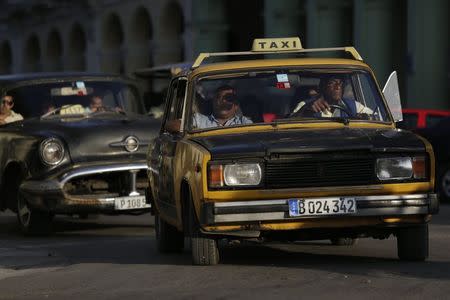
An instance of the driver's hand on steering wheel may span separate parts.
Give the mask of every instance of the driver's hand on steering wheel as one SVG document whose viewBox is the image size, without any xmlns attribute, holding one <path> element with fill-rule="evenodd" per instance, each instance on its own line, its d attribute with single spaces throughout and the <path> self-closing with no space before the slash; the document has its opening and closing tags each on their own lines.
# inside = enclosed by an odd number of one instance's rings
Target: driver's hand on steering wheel
<svg viewBox="0 0 450 300">
<path fill-rule="evenodd" d="M 327 101 L 325 100 L 324 100 L 323 96 L 321 96 L 311 104 L 311 109 L 316 113 L 321 112 L 330 111 L 330 107 Z"/>
</svg>

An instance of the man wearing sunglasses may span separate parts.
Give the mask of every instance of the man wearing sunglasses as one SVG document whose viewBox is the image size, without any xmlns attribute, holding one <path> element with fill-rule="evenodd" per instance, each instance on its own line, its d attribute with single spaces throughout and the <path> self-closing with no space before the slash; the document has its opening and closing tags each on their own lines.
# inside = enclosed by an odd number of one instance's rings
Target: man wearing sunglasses
<svg viewBox="0 0 450 300">
<path fill-rule="evenodd" d="M 21 114 L 17 113 L 12 110 L 13 106 L 14 106 L 13 97 L 9 95 L 4 95 L 1 100 L 0 109 L 0 125 L 4 124 L 18 121 L 23 120 L 23 118 Z"/>
<path fill-rule="evenodd" d="M 235 90 L 230 86 L 226 85 L 218 88 L 216 91 L 215 97 L 212 102 L 213 113 L 208 116 L 203 115 L 199 113 L 195 113 L 193 117 L 193 127 L 198 129 L 228 126 L 246 124 L 251 124 L 252 120 L 242 115 L 240 111 L 238 99 L 236 96 Z"/>
</svg>

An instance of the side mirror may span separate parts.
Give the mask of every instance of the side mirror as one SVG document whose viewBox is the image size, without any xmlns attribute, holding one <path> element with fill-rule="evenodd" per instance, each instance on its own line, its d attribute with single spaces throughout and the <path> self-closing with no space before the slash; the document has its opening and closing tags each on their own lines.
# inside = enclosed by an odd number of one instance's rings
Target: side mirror
<svg viewBox="0 0 450 300">
<path fill-rule="evenodd" d="M 399 122 L 403 120 L 402 109 L 399 88 L 398 83 L 397 72 L 393 71 L 390 75 L 383 89 L 383 93 L 395 122 Z"/>
<path fill-rule="evenodd" d="M 176 134 L 180 133 L 181 124 L 181 120 L 180 119 L 177 119 L 173 120 L 169 120 L 166 122 L 164 127 L 165 131 L 170 133 L 171 134 Z"/>
</svg>

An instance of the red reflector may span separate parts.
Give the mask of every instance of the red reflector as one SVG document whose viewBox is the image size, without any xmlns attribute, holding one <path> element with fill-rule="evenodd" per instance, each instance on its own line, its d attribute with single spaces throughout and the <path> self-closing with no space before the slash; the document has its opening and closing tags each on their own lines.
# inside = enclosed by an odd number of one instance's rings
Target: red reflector
<svg viewBox="0 0 450 300">
<path fill-rule="evenodd" d="M 289 82 L 277 82 L 276 85 L 277 88 L 280 89 L 290 89 L 290 87 L 291 87 Z"/>
</svg>

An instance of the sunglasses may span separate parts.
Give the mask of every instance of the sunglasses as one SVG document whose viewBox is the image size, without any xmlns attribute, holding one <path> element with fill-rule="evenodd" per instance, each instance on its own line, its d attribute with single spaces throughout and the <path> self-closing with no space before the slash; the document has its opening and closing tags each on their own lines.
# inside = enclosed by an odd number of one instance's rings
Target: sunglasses
<svg viewBox="0 0 450 300">
<path fill-rule="evenodd" d="M 6 100 L 2 100 L 3 105 L 4 104 L 11 105 L 13 104 L 13 101 Z"/>
<path fill-rule="evenodd" d="M 222 98 L 228 102 L 234 103 L 238 103 L 238 100 L 235 94 L 225 94 L 227 95 L 223 96 L 224 97 Z"/>
</svg>

